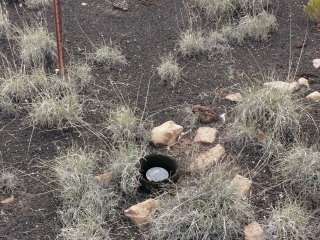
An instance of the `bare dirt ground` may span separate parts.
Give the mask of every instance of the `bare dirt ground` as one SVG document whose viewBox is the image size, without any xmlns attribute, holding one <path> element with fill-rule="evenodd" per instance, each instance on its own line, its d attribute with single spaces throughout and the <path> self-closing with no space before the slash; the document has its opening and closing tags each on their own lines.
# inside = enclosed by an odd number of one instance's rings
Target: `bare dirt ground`
<svg viewBox="0 0 320 240">
<path fill-rule="evenodd" d="M 217 56 L 210 59 L 204 55 L 191 58 L 179 58 L 179 64 L 184 67 L 183 78 L 174 89 L 168 84 L 161 83 L 156 71 L 161 56 L 166 53 L 177 51 L 177 42 L 180 32 L 188 28 L 189 16 L 186 3 L 181 0 L 161 0 L 148 2 L 135 0 L 130 1 L 129 11 L 114 9 L 111 2 L 103 0 L 87 1 L 88 5 L 82 6 L 81 1 L 67 0 L 63 2 L 63 16 L 65 32 L 65 45 L 69 58 L 85 59 L 84 52 L 93 52 L 93 46 L 110 39 L 120 46 L 129 63 L 119 71 L 106 69 L 96 64 L 93 71 L 94 82 L 86 92 L 89 98 L 96 98 L 111 105 L 121 101 L 145 110 L 146 114 L 156 125 L 168 120 L 173 120 L 178 123 L 184 121 L 180 111 L 184 104 L 212 105 L 218 108 L 221 113 L 227 113 L 227 121 L 232 104 L 223 99 L 226 93 L 233 92 L 252 81 L 259 81 L 259 74 L 274 70 L 285 77 L 289 72 L 296 75 L 296 79 L 307 72 L 315 73 L 315 77 L 311 78 L 311 88 L 300 94 L 304 96 L 310 92 L 320 90 L 320 72 L 312 67 L 312 59 L 319 57 L 320 48 L 319 43 L 320 35 L 314 24 L 310 22 L 302 9 L 308 0 L 290 0 L 276 1 L 272 8 L 278 20 L 278 30 L 272 33 L 270 39 L 265 42 L 254 42 L 248 41 L 243 45 L 233 45 L 231 54 L 225 57 Z M 56 213 L 60 203 L 55 184 L 51 177 L 50 167 L 59 150 L 65 149 L 75 142 L 97 147 L 101 144 L 85 130 L 69 130 L 64 132 L 34 129 L 24 125 L 24 115 L 16 117 L 1 112 L 0 117 L 0 148 L 1 154 L 0 167 L 15 169 L 19 175 L 20 183 L 14 193 L 15 199 L 13 203 L 0 206 L 0 239 L 8 240 L 15 239 L 54 239 L 62 226 Z M 269 209 L 281 196 L 282 191 L 281 186 L 273 187 L 270 170 L 266 169 L 253 177 L 252 201 L 260 220 L 268 215 Z M 137 230 L 126 220 L 122 219 L 115 227 L 114 239 L 142 239 Z M 250 170 L 255 167 L 257 157 L 256 153 L 248 151 L 238 161 L 241 168 Z M 36 15 L 38 11 L 7 5 L 11 16 L 29 16 Z M 306 124 L 304 129 L 311 142 L 318 142 L 318 136 L 311 124 Z M 317 105 L 309 106 L 309 112 L 314 118 L 316 124 L 320 124 L 320 114 Z M 184 143 L 179 143 L 171 154 L 178 158 L 185 154 Z M 51 32 L 54 32 L 52 9 L 46 9 L 47 21 Z M 7 40 L 1 40 L 0 51 L 11 54 Z M 306 40 L 306 46 L 302 49 L 297 47 L 298 42 Z M 91 114 L 85 119 L 89 122 L 95 122 L 95 115 Z M 219 128 L 223 134 L 224 129 L 223 123 L 211 124 Z M 119 225 L 130 227 L 124 230 L 116 230 Z M 143 198 L 145 196 L 136 196 L 133 200 Z M 0 195 L 2 199 L 8 196 Z M 184 138 L 193 136 L 192 133 Z"/>
</svg>

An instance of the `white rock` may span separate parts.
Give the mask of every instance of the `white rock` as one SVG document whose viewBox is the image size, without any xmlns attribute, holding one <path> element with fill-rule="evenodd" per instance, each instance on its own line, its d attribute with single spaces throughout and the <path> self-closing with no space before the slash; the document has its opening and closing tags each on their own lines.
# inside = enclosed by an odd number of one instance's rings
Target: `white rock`
<svg viewBox="0 0 320 240">
<path fill-rule="evenodd" d="M 249 190 L 251 186 L 252 182 L 250 179 L 249 181 L 249 179 L 237 174 L 233 179 L 231 182 L 231 186 L 236 192 L 237 197 L 240 199 L 242 199 L 244 196 Z"/>
<path fill-rule="evenodd" d="M 128 209 L 124 211 L 125 216 L 134 224 L 140 229 L 142 230 L 146 230 L 150 227 L 150 223 L 153 219 L 156 211 L 159 209 L 160 205 L 160 201 L 158 200 L 153 199 L 149 199 L 142 202 L 132 206 Z"/>
<path fill-rule="evenodd" d="M 216 146 L 210 149 L 206 152 L 199 155 L 190 165 L 188 169 L 188 171 L 192 172 L 203 171 L 207 169 L 213 165 L 213 164 L 218 162 L 225 154 L 226 152 L 224 148 L 219 144 L 216 145 Z"/>
<path fill-rule="evenodd" d="M 93 181 L 98 184 L 98 185 L 102 187 L 106 187 L 110 186 L 114 184 L 114 177 L 113 173 L 109 172 L 107 173 L 103 173 L 105 174 L 98 175 L 93 178 Z"/>
<path fill-rule="evenodd" d="M 291 92 L 293 91 L 299 86 L 298 82 L 293 82 L 289 83 L 289 82 L 278 81 L 275 81 L 271 82 L 267 82 L 263 84 L 266 87 L 268 87 L 276 89 L 282 91 L 287 91 Z"/>
<path fill-rule="evenodd" d="M 156 146 L 167 146 L 173 144 L 177 139 L 183 130 L 183 127 L 174 123 L 173 121 L 168 121 L 157 127 L 153 128 L 151 132 L 151 139 L 152 143 Z"/>
<path fill-rule="evenodd" d="M 214 128 L 208 127 L 200 127 L 197 131 L 196 135 L 194 139 L 194 142 L 201 143 L 212 144 L 215 140 L 218 133 L 218 130 Z"/>
<path fill-rule="evenodd" d="M 265 236 L 263 229 L 260 224 L 254 221 L 255 222 L 251 222 L 249 225 L 245 226 L 244 230 L 245 240 L 264 240 L 266 239 Z"/>
<path fill-rule="evenodd" d="M 308 87 L 309 89 L 309 83 L 307 79 L 305 78 L 299 78 L 298 82 L 301 87 L 302 85 Z"/>
<path fill-rule="evenodd" d="M 224 98 L 234 102 L 241 102 L 243 99 L 243 95 L 242 97 L 241 93 L 237 93 L 233 94 L 229 94 Z"/>
<path fill-rule="evenodd" d="M 306 99 L 310 101 L 316 102 L 320 102 L 320 93 L 317 91 L 316 91 L 312 93 L 307 96 Z"/>
<path fill-rule="evenodd" d="M 314 59 L 313 62 L 313 66 L 316 68 L 320 68 L 320 59 Z"/>
</svg>

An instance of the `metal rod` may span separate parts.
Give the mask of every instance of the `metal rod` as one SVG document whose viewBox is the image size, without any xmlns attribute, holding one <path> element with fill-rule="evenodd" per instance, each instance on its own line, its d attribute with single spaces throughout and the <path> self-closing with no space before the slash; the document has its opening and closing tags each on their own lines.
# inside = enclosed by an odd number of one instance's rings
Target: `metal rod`
<svg viewBox="0 0 320 240">
<path fill-rule="evenodd" d="M 62 7 L 61 0 L 54 0 L 54 16 L 56 32 L 57 53 L 58 57 L 59 73 L 61 77 L 64 77 L 65 73 L 65 64 L 64 53 L 63 38 L 63 34 L 62 15 Z"/>
</svg>

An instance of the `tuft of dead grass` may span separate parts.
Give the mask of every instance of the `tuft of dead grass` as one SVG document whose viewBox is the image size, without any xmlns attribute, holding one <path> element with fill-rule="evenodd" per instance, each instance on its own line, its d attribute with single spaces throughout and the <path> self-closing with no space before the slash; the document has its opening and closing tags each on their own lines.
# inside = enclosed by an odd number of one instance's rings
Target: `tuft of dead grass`
<svg viewBox="0 0 320 240">
<path fill-rule="evenodd" d="M 177 239 L 193 240 L 198 239 L 238 239 L 242 233 L 242 228 L 252 216 L 253 213 L 249 203 L 245 200 L 240 199 L 236 197 L 235 190 L 230 184 L 231 180 L 231 171 L 224 165 L 217 165 L 207 177 L 201 176 L 199 180 L 191 186 L 185 187 L 177 192 L 175 196 L 169 194 L 161 196 L 160 199 L 162 204 L 158 214 L 154 220 L 152 227 L 145 238 L 150 239 L 166 239 L 170 240 Z"/>
<path fill-rule="evenodd" d="M 109 45 L 105 44 L 103 44 L 95 49 L 95 51 L 92 55 L 91 58 L 98 63 L 106 65 L 107 68 L 110 68 L 119 67 L 127 64 L 127 61 L 125 57 L 122 53 L 119 47 L 114 45 L 111 42 Z"/>
<path fill-rule="evenodd" d="M 282 206 L 280 206 L 273 209 L 269 218 L 266 228 L 267 229 L 266 234 L 268 239 L 299 239 L 304 240 L 309 239 L 314 234 L 312 234 L 314 226 L 312 223 L 313 218 L 312 214 L 295 202 L 287 202 Z"/>
<path fill-rule="evenodd" d="M 2 190 L 6 191 L 10 191 L 11 192 L 16 188 L 18 184 L 18 180 L 17 176 L 14 171 L 10 171 L 9 169 L 2 169 L 0 172 L 0 191 Z"/>
<path fill-rule="evenodd" d="M 311 199 L 318 203 L 320 196 L 320 151 L 315 147 L 307 148 L 303 143 L 299 143 L 294 145 L 292 149 L 285 153 L 278 161 L 278 165 L 274 167 L 274 171 L 282 176 L 292 187 L 293 191 L 297 194 L 310 200 Z"/>
<path fill-rule="evenodd" d="M 298 138 L 300 131 L 300 121 L 302 114 L 304 108 L 299 100 L 295 100 L 291 91 L 281 91 L 276 89 L 265 87 L 254 86 L 246 89 L 243 91 L 244 100 L 237 104 L 234 112 L 235 118 L 234 122 L 230 124 L 230 129 L 227 134 L 230 141 L 235 146 L 241 147 L 253 145 L 258 145 L 263 146 L 265 150 L 276 151 L 283 146 L 282 145 Z M 268 76 L 264 78 L 264 82 L 271 81 L 276 81 L 279 79 L 275 76 Z"/>
<path fill-rule="evenodd" d="M 175 86 L 176 84 L 180 79 L 180 72 L 181 70 L 179 66 L 178 67 L 177 59 L 171 54 L 169 54 L 169 55 L 162 58 L 160 66 L 157 68 L 158 72 L 158 74 L 160 77 L 162 81 L 167 81 L 172 84 L 171 85 Z"/>
<path fill-rule="evenodd" d="M 139 164 L 139 160 L 146 155 L 146 151 L 145 146 L 136 144 L 135 142 L 124 142 L 119 145 L 109 152 L 108 162 L 106 168 L 106 172 L 112 172 L 115 178 L 119 185 L 121 191 L 127 194 L 135 193 L 140 184 L 139 177 L 140 179 Z"/>
<path fill-rule="evenodd" d="M 8 13 L 5 8 L 2 7 L 2 5 L 0 5 L 0 39 L 2 39 L 6 36 L 8 31 L 10 27 L 10 23 Z"/>
<path fill-rule="evenodd" d="M 34 26 L 25 26 L 24 29 L 19 30 L 18 42 L 20 49 L 20 57 L 23 63 L 28 66 L 37 66 L 35 67 L 41 66 L 47 63 L 52 61 L 56 58 L 55 49 L 55 43 L 52 36 L 47 29 L 43 24 L 39 24 Z"/>
<path fill-rule="evenodd" d="M 267 11 L 263 11 L 257 15 L 253 16 L 247 15 L 242 18 L 241 19 L 238 24 L 235 28 L 235 30 L 234 34 L 233 32 L 231 37 L 235 38 L 239 43 L 243 43 L 245 39 L 253 39 L 257 41 L 260 40 L 267 40 L 270 32 L 271 32 L 277 29 L 277 25 L 275 16 L 272 14 L 265 12 Z"/>
<path fill-rule="evenodd" d="M 36 101 L 31 103 L 31 109 L 29 113 L 29 117 L 31 122 L 33 126 L 37 126 L 49 128 L 54 128 L 61 129 L 66 128 L 73 127 L 80 123 L 83 115 L 83 107 L 80 101 L 79 95 L 75 92 L 71 91 L 66 93 L 66 95 L 62 96 L 48 93 L 43 95 Z"/>
<path fill-rule="evenodd" d="M 181 33 L 179 43 L 178 42 L 180 49 L 181 53 L 186 56 L 190 56 L 198 54 L 204 51 L 205 49 L 205 39 L 202 32 L 198 31 L 187 30 L 187 31 Z"/>
<path fill-rule="evenodd" d="M 27 7 L 34 9 L 46 7 L 48 7 L 53 4 L 53 1 L 51 0 L 25 0 L 25 5 L 26 3 Z"/>
<path fill-rule="evenodd" d="M 60 216 L 64 225 L 57 239 L 98 239 L 109 239 L 108 228 L 105 228 L 105 221 L 107 217 L 112 218 L 115 212 L 115 208 L 117 205 L 120 198 L 113 187 L 103 188 L 93 182 L 93 172 L 95 168 L 96 156 L 93 152 L 86 152 L 81 149 L 73 147 L 63 155 L 59 156 L 56 160 L 56 165 L 54 168 L 59 184 L 61 193 L 61 197 L 63 201 L 63 206 L 59 213 Z"/>
</svg>

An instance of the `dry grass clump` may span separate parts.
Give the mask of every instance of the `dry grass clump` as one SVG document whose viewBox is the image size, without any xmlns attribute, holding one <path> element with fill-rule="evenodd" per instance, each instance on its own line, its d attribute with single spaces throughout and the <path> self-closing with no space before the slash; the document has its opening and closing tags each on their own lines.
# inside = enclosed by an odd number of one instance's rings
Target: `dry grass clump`
<svg viewBox="0 0 320 240">
<path fill-rule="evenodd" d="M 211 31 L 205 41 L 205 48 L 209 53 L 214 54 L 218 53 L 224 55 L 225 55 L 230 51 L 229 40 L 227 34 L 226 35 L 228 27 L 224 27 L 221 31 L 215 30 L 217 31 Z"/>
<path fill-rule="evenodd" d="M 47 7 L 51 5 L 52 3 L 53 5 L 53 1 L 51 0 L 25 0 L 25 4 L 30 8 L 36 9 L 37 8 L 43 7 Z"/>
<path fill-rule="evenodd" d="M 221 165 L 215 167 L 209 175 L 205 178 L 201 177 L 201 180 L 192 186 L 186 187 L 182 189 L 174 196 L 169 195 L 164 195 L 161 200 L 162 204 L 158 215 L 154 220 L 152 227 L 145 238 L 150 239 L 164 239 L 168 240 L 181 239 L 187 240 L 208 239 L 223 239 L 228 240 L 241 238 L 243 225 L 251 218 L 253 213 L 248 202 L 244 200 L 240 200 L 236 195 L 234 190 L 230 184 L 231 172 L 225 166 Z"/>
<path fill-rule="evenodd" d="M 1 4 L 0 6 L 0 39 L 4 38 L 7 33 L 10 26 L 10 22 L 9 20 L 8 13 L 2 6 Z"/>
<path fill-rule="evenodd" d="M 108 234 L 108 230 L 104 226 L 106 217 L 112 217 L 119 200 L 119 197 L 113 187 L 101 188 L 93 182 L 93 172 L 95 168 L 96 159 L 94 154 L 86 152 L 81 149 L 72 148 L 64 155 L 57 158 L 57 163 L 54 168 L 60 185 L 61 197 L 63 201 L 63 207 L 59 214 L 64 225 L 58 237 L 60 239 L 84 239 L 109 239 Z"/>
<path fill-rule="evenodd" d="M 79 95 L 75 92 L 67 92 L 64 96 L 47 93 L 43 95 L 36 101 L 31 103 L 31 109 L 29 113 L 30 118 L 33 126 L 38 126 L 42 127 L 62 129 L 64 128 L 73 127 L 80 123 L 83 115 L 83 107 L 80 101 Z"/>
<path fill-rule="evenodd" d="M 248 15 L 242 18 L 234 30 L 233 37 L 234 38 L 240 43 L 242 43 L 245 39 L 250 38 L 256 40 L 267 40 L 268 36 L 270 32 L 277 29 L 277 25 L 275 16 L 272 14 L 265 12 L 267 11 L 263 11 L 257 15 L 253 16 Z"/>
<path fill-rule="evenodd" d="M 171 54 L 169 54 L 169 55 L 162 58 L 160 66 L 157 68 L 158 72 L 159 75 L 162 81 L 168 81 L 174 86 L 179 81 L 180 77 L 180 72 L 181 70 L 179 66 L 178 67 L 177 59 Z"/>
<path fill-rule="evenodd" d="M 23 63 L 28 66 L 41 66 L 46 63 L 54 60 L 56 56 L 55 53 L 55 43 L 53 39 L 52 34 L 49 33 L 47 28 L 41 25 L 38 25 L 33 27 L 27 26 L 23 29 L 19 31 L 20 36 L 18 38 L 18 42 L 20 49 L 20 57 Z"/>
<path fill-rule="evenodd" d="M 312 199 L 316 202 L 318 202 L 320 198 L 320 152 L 316 147 L 310 148 L 307 147 L 302 144 L 297 144 L 280 159 L 278 160 L 279 164 L 274 170 L 286 179 L 292 187 L 295 192 L 308 199 Z"/>
<path fill-rule="evenodd" d="M 312 233 L 314 226 L 312 223 L 313 219 L 312 214 L 298 204 L 293 202 L 294 203 L 287 202 L 283 206 L 274 208 L 271 213 L 266 227 L 267 231 L 266 230 L 267 239 L 276 239 L 281 240 L 292 239 L 303 240 L 312 239 Z"/>
<path fill-rule="evenodd" d="M 144 157 L 146 153 L 145 146 L 140 146 L 133 142 L 126 142 L 121 144 L 115 148 L 109 153 L 109 157 L 108 162 L 106 169 L 107 172 L 112 172 L 117 182 L 119 182 L 119 186 L 121 191 L 127 194 L 134 193 L 137 189 L 140 184 L 139 179 L 140 175 L 139 168 L 139 160 Z"/>
<path fill-rule="evenodd" d="M 82 89 L 90 77 L 86 70 L 87 65 L 76 65 L 75 72 L 71 72 L 66 78 L 61 78 L 55 75 L 46 75 L 44 68 L 35 68 L 31 73 L 27 73 L 25 69 L 19 69 L 15 71 L 10 70 L 6 71 L 0 81 L 0 105 L 1 109 L 7 112 L 16 114 L 23 109 L 29 112 L 28 118 L 33 126 L 37 126 L 62 129 L 68 127 L 72 127 L 81 122 L 83 111 L 82 99 L 78 92 Z"/>
<path fill-rule="evenodd" d="M 320 0 L 309 0 L 309 1 L 305 8 L 306 12 L 310 18 L 314 21 L 318 23 L 320 23 Z"/>
<path fill-rule="evenodd" d="M 181 34 L 179 42 L 180 50 L 182 54 L 187 56 L 199 54 L 205 50 L 205 38 L 203 37 L 203 33 L 199 31 L 196 32 L 191 30 L 186 30 L 188 31 L 184 32 Z"/>
<path fill-rule="evenodd" d="M 127 61 L 118 46 L 113 46 L 112 44 L 108 45 L 104 44 L 99 47 L 97 47 L 95 51 L 92 55 L 92 58 L 98 63 L 105 64 L 107 68 L 112 68 L 124 65 L 128 64 L 127 63 Z"/>
<path fill-rule="evenodd" d="M 134 111 L 130 107 L 126 106 L 120 106 L 110 111 L 110 115 L 108 121 L 106 122 L 107 128 L 110 132 L 112 136 L 113 142 L 125 142 L 129 140 L 133 142 L 135 141 L 139 141 L 144 143 L 149 137 L 145 129 L 144 122 L 136 116 Z"/>
<path fill-rule="evenodd" d="M 242 147 L 253 144 L 262 144 L 268 147 L 273 147 L 280 146 L 298 136 L 300 129 L 300 123 L 301 113 L 303 108 L 300 102 L 295 101 L 290 91 L 281 91 L 276 89 L 265 87 L 250 87 L 244 91 L 244 100 L 237 104 L 235 108 L 235 121 L 231 124 L 229 134 L 230 141 L 235 143 L 235 146 Z M 276 80 L 273 76 L 270 80 Z"/>
<path fill-rule="evenodd" d="M 7 170 L 3 169 L 0 172 L 0 191 L 2 190 L 6 191 L 10 191 L 12 192 L 16 187 L 18 183 L 18 180 L 16 174 L 12 171 Z"/>
<path fill-rule="evenodd" d="M 264 10 L 271 2 L 270 0 L 194 0 L 197 5 L 202 9 L 203 9 L 206 14 L 208 18 L 212 18 L 217 19 L 226 18 L 231 19 L 236 13 L 241 14 L 246 14 L 251 13 L 256 14 Z"/>
<path fill-rule="evenodd" d="M 88 63 L 84 62 L 83 63 L 79 63 L 73 64 L 71 65 L 69 70 L 68 71 L 69 76 L 68 77 L 79 90 L 82 90 L 90 82 L 92 78 L 91 71 L 91 67 Z"/>
</svg>

